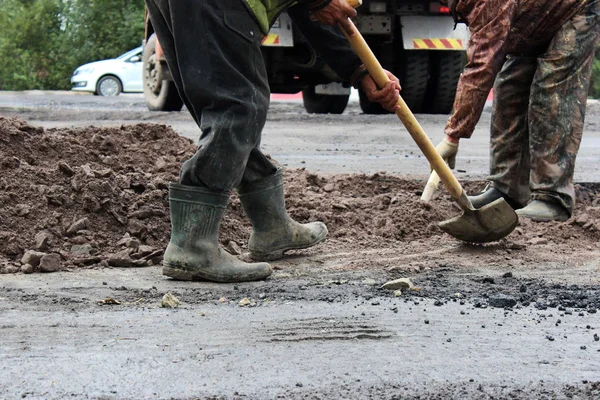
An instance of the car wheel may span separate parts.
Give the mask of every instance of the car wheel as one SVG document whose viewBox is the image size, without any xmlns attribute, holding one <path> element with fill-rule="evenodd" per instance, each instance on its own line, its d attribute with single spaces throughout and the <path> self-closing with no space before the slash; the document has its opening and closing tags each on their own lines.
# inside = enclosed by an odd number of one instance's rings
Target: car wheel
<svg viewBox="0 0 600 400">
<path fill-rule="evenodd" d="M 164 74 L 161 68 L 167 68 L 166 64 L 158 60 L 156 56 L 156 36 L 154 33 L 147 41 L 143 51 L 142 59 L 143 61 L 143 86 L 145 102 L 150 111 L 180 111 L 183 106 L 183 102 L 173 81 L 164 79 Z"/>
<path fill-rule="evenodd" d="M 122 91 L 122 85 L 120 81 L 117 77 L 110 75 L 101 78 L 97 83 L 96 87 L 96 91 L 98 95 L 105 96 L 118 96 Z"/>
</svg>

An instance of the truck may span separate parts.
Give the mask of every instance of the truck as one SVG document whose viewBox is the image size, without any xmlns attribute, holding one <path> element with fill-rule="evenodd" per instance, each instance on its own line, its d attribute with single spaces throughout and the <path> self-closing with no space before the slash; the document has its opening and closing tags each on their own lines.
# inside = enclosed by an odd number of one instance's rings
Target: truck
<svg viewBox="0 0 600 400">
<path fill-rule="evenodd" d="M 437 1 L 423 0 L 364 0 L 363 5 L 357 9 L 358 15 L 353 21 L 384 68 L 392 72 L 400 79 L 403 98 L 413 113 L 448 114 L 452 109 L 457 83 L 466 61 L 466 47 L 468 39 L 468 29 L 463 25 L 456 25 L 450 14 L 450 10 Z M 261 47 L 272 93 L 294 94 L 301 92 L 304 106 L 308 113 L 320 113 L 342 114 L 347 106 L 351 90 L 350 85 L 335 74 L 303 37 L 286 14 L 282 13 L 263 40 Z M 143 80 L 145 101 L 150 111 L 180 111 L 183 103 L 170 76 L 164 57 L 150 21 L 146 14 L 146 27 L 143 45 Z M 358 93 L 361 110 L 367 114 L 379 114 L 388 113 L 379 104 L 370 102 L 360 89 Z"/>
</svg>

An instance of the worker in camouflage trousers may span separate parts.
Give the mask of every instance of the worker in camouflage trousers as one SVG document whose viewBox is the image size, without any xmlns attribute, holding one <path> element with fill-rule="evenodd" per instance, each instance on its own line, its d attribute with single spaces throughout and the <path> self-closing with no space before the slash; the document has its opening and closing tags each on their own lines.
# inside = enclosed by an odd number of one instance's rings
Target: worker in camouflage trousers
<svg viewBox="0 0 600 400">
<path fill-rule="evenodd" d="M 491 125 L 491 143 L 490 184 L 481 195 L 469 197 L 477 209 L 499 198 L 504 198 L 523 217 L 538 221 L 565 220 L 571 216 L 575 205 L 575 194 L 573 180 L 575 161 L 582 137 L 587 97 L 595 51 L 600 37 L 600 0 L 459 0 L 447 2 L 456 21 L 468 24 L 471 35 L 467 48 L 468 62 L 459 81 L 453 112 L 445 128 L 446 137 L 436 148 L 452 167 L 456 156 L 460 139 L 470 137 L 481 115 L 489 90 L 494 88 L 494 100 Z"/>
<path fill-rule="evenodd" d="M 281 258 L 286 250 L 310 247 L 324 240 L 328 232 L 326 226 L 320 222 L 301 224 L 290 218 L 285 209 L 282 171 L 260 151 L 261 133 L 266 120 L 270 96 L 267 74 L 260 47 L 262 38 L 280 13 L 285 10 L 309 42 L 341 79 L 363 89 L 371 101 L 378 102 L 390 111 L 395 110 L 400 88 L 398 79 L 389 72 L 390 83 L 380 91 L 335 24 L 348 24 L 348 18 L 356 16 L 356 11 L 343 0 L 146 0 L 148 13 L 179 94 L 201 130 L 197 153 L 182 165 L 179 182 L 170 186 L 169 195 L 172 229 L 170 242 L 164 254 L 163 274 L 180 280 L 207 280 L 219 282 L 238 282 L 264 279 L 271 274 L 271 267 L 267 262 L 244 262 L 226 252 L 218 244 L 218 229 L 232 189 L 237 189 L 243 207 L 252 225 L 252 233 L 248 245 L 251 257 L 258 261 L 268 261 Z"/>
</svg>

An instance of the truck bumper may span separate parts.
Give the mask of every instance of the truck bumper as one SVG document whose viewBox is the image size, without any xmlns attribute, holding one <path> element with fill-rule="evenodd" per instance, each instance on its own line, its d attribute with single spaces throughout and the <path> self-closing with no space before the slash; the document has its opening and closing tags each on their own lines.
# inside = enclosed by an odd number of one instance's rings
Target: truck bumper
<svg viewBox="0 0 600 400">
<path fill-rule="evenodd" d="M 405 16 L 400 18 L 402 29 L 403 48 L 406 50 L 446 50 L 451 51 L 462 50 L 466 50 L 467 43 L 469 38 L 468 28 L 464 24 L 460 24 L 455 27 L 454 21 L 447 16 Z"/>
</svg>

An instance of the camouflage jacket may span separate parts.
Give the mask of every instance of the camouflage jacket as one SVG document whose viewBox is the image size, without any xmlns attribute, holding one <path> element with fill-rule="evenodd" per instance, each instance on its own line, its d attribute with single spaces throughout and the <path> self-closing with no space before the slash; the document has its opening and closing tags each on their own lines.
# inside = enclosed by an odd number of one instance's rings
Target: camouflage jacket
<svg viewBox="0 0 600 400">
<path fill-rule="evenodd" d="M 453 113 L 447 123 L 445 133 L 450 136 L 458 138 L 467 138 L 471 136 L 484 108 L 487 97 L 494 83 L 495 78 L 503 65 L 507 55 L 536 56 L 541 54 L 561 27 L 583 7 L 588 0 L 459 0 L 456 6 L 456 11 L 469 26 L 470 38 L 467 47 L 468 62 L 458 84 Z"/>
</svg>

